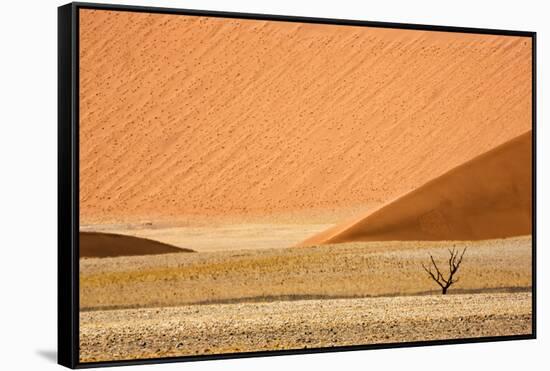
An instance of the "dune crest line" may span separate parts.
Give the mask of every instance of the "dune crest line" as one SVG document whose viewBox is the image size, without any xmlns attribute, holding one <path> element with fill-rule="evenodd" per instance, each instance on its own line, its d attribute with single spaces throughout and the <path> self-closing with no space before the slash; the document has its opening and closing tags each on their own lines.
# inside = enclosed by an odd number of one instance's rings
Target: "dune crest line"
<svg viewBox="0 0 550 371">
<path fill-rule="evenodd" d="M 360 241 L 415 240 L 476 240 L 508 237 L 531 234 L 532 195 L 532 132 L 529 131 L 457 167 L 413 190 L 353 221 L 338 225 L 309 238 L 297 245 L 299 246 Z"/>
</svg>

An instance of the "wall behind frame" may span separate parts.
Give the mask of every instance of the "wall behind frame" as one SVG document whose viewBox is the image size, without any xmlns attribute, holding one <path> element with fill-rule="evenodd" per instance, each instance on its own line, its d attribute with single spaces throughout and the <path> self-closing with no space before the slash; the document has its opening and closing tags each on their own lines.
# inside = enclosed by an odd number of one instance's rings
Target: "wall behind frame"
<svg viewBox="0 0 550 371">
<path fill-rule="evenodd" d="M 57 8 L 62 1 L 42 1 L 5 3 L 0 24 L 4 52 L 0 63 L 4 73 L 2 95 L 4 101 L 1 130 L 0 161 L 5 176 L 1 182 L 2 212 L 0 218 L 4 231 L 1 274 L 4 298 L 15 298 L 1 307 L 4 328 L 2 338 L 3 351 L 2 364 L 7 369 L 60 369 L 55 363 L 56 335 L 56 301 L 57 243 L 56 239 L 57 185 L 57 123 L 56 102 Z M 324 2 L 286 0 L 258 2 L 235 0 L 230 2 L 204 0 L 200 1 L 135 1 L 134 5 L 161 6 L 370 20 L 510 29 L 534 30 L 538 32 L 538 97 L 539 101 L 538 128 L 538 190 L 546 189 L 550 176 L 541 165 L 550 161 L 550 149 L 540 144 L 550 140 L 549 130 L 544 125 L 543 103 L 545 98 L 539 87 L 550 85 L 550 80 L 544 68 L 550 48 L 550 28 L 545 22 L 542 2 L 533 1 L 466 1 L 443 5 L 436 1 L 411 2 L 403 1 L 365 3 L 352 1 Z M 549 348 L 548 307 L 544 295 L 539 295 L 539 340 L 533 341 L 476 344 L 293 356 L 187 363 L 184 367 L 189 370 L 253 370 L 308 369 L 329 370 L 344 366 L 349 370 L 384 369 L 430 370 L 444 366 L 447 370 L 482 369 L 512 370 L 536 368 L 537 363 L 543 360 L 543 349 Z M 546 231 L 550 201 L 544 193 L 538 192 L 538 266 L 546 266 L 550 261 L 543 247 L 550 243 L 550 237 Z M 549 275 L 539 268 L 538 273 L 539 293 L 548 285 Z M 181 369 L 181 364 L 148 366 L 152 369 L 172 370 Z"/>
</svg>

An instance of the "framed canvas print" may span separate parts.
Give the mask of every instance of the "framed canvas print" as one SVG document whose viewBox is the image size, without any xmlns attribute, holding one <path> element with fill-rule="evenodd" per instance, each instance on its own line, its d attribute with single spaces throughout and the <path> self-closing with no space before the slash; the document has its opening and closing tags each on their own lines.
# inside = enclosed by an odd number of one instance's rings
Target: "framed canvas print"
<svg viewBox="0 0 550 371">
<path fill-rule="evenodd" d="M 110 5 L 72 3 L 59 8 L 59 252 L 59 363 L 69 367 L 83 367 L 505 340 L 535 338 L 535 80 L 535 32 L 531 32 Z"/>
</svg>

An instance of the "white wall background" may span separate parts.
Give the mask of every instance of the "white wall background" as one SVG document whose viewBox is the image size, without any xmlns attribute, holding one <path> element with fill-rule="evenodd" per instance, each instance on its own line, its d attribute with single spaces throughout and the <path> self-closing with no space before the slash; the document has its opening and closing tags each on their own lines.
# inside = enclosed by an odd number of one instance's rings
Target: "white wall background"
<svg viewBox="0 0 550 371">
<path fill-rule="evenodd" d="M 0 29 L 0 99 L 0 279 L 0 370 L 44 370 L 61 368 L 55 364 L 56 336 L 56 159 L 57 155 L 56 118 L 57 51 L 56 46 L 57 6 L 65 4 L 60 0 L 12 1 L 2 2 Z M 546 250 L 549 244 L 549 198 L 545 191 L 549 188 L 550 134 L 544 122 L 545 95 L 542 89 L 549 84 L 549 76 L 544 66 L 550 63 L 549 48 L 550 29 L 545 1 L 435 1 L 380 0 L 371 2 L 346 0 L 324 1 L 272 0 L 268 1 L 236 0 L 121 1 L 125 4 L 249 12 L 426 24 L 538 31 L 538 261 L 539 303 L 538 307 L 539 339 L 535 341 L 505 342 L 290 356 L 129 367 L 125 369 L 185 370 L 331 370 L 396 369 L 419 370 L 443 369 L 447 371 L 482 369 L 516 370 L 541 369 L 545 359 L 544 348 L 550 349 L 549 306 L 546 293 L 550 292 L 549 274 L 544 269 L 550 262 Z"/>
</svg>

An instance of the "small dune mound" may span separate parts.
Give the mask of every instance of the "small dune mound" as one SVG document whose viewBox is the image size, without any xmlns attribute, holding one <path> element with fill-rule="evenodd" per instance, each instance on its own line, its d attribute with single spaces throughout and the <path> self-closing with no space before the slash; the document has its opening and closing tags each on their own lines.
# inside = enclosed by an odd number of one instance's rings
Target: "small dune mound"
<svg viewBox="0 0 550 371">
<path fill-rule="evenodd" d="M 80 258 L 86 257 L 90 258 L 95 257 L 110 257 L 123 256 L 146 255 L 186 252 L 193 252 L 193 250 L 181 248 L 148 239 L 110 233 L 90 232 L 80 232 Z"/>
<path fill-rule="evenodd" d="M 414 190 L 349 223 L 342 224 L 320 233 L 302 242 L 299 246 L 360 241 L 411 240 L 476 240 L 507 237 L 532 234 L 532 132 L 529 131 L 457 167 Z"/>
</svg>

